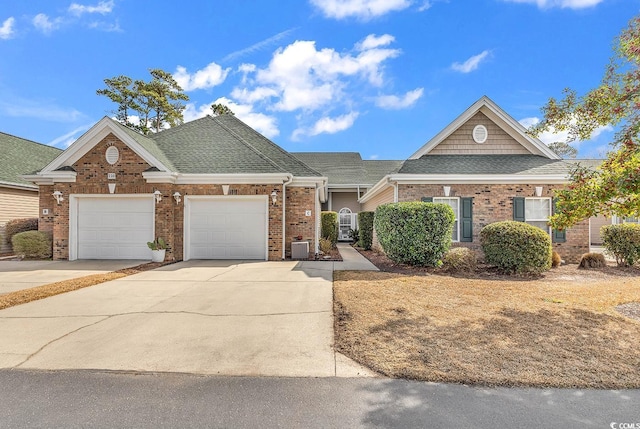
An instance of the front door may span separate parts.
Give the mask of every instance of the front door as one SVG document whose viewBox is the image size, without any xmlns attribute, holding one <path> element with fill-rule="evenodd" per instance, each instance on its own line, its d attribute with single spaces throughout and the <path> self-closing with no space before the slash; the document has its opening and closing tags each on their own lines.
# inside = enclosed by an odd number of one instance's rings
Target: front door
<svg viewBox="0 0 640 429">
<path fill-rule="evenodd" d="M 338 240 L 342 241 L 346 241 L 351 240 L 350 231 L 357 227 L 356 220 L 357 214 L 353 213 L 349 208 L 342 208 L 339 212 L 339 229 Z"/>
</svg>

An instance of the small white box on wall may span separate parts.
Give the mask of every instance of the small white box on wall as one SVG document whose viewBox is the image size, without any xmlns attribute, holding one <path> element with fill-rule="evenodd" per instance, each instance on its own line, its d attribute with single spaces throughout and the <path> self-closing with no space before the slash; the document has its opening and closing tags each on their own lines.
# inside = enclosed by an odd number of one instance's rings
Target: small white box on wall
<svg viewBox="0 0 640 429">
<path fill-rule="evenodd" d="M 49 209 L 45 208 L 43 209 L 42 210 L 42 214 L 45 215 L 49 215 Z"/>
<path fill-rule="evenodd" d="M 312 215 L 312 211 L 310 210 L 306 210 L 305 212 L 305 216 L 310 217 Z"/>
</svg>

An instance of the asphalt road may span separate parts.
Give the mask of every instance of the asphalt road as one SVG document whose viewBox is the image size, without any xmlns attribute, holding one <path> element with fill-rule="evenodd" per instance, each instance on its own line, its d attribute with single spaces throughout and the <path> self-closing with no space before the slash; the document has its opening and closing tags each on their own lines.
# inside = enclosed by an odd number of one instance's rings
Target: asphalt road
<svg viewBox="0 0 640 429">
<path fill-rule="evenodd" d="M 598 428 L 632 429 L 640 428 L 640 390 L 618 391 L 484 388 L 382 379 L 348 378 L 264 378 L 224 377 L 151 373 L 142 374 L 82 371 L 41 371 L 1 370 L 0 375 L 0 427 L 5 428 L 83 428 L 106 427 L 151 428 L 422 428 Z"/>
</svg>

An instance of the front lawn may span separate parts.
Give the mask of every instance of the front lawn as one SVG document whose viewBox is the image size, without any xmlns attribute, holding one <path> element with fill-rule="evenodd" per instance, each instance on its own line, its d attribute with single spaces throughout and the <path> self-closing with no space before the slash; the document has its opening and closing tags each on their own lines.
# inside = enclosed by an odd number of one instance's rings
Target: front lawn
<svg viewBox="0 0 640 429">
<path fill-rule="evenodd" d="M 336 272 L 334 278 L 336 349 L 349 357 L 387 376 L 430 381 L 488 385 L 593 388 L 640 388 L 640 321 L 625 317 L 615 309 L 620 304 L 640 301 L 640 271 L 607 269 L 598 272 L 579 270 L 572 264 L 535 279 L 500 277 L 492 278 L 466 278 L 429 274 L 413 275 L 379 272 Z"/>
</svg>

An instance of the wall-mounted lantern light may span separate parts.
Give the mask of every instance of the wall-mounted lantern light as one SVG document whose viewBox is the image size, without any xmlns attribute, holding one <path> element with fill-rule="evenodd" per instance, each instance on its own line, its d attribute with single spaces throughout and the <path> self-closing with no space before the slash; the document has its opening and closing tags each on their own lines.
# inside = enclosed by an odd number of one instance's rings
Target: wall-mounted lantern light
<svg viewBox="0 0 640 429">
<path fill-rule="evenodd" d="M 537 197 L 541 197 L 542 196 L 543 188 L 542 186 L 536 186 L 535 189 L 535 194 Z"/>
<path fill-rule="evenodd" d="M 445 198 L 450 196 L 451 187 L 449 186 L 443 186 L 443 190 Z"/>
<path fill-rule="evenodd" d="M 156 203 L 159 203 L 162 199 L 162 194 L 159 190 L 155 190 L 153 194 L 155 198 Z"/>
<path fill-rule="evenodd" d="M 177 206 L 181 201 L 181 195 L 180 193 L 176 191 L 173 195 L 173 197 L 175 200 Z"/>
<path fill-rule="evenodd" d="M 53 194 L 52 194 L 58 205 L 60 205 L 63 200 L 64 200 L 63 193 L 60 191 L 54 191 Z"/>
<path fill-rule="evenodd" d="M 277 191 L 275 190 L 269 195 L 271 196 L 272 204 L 275 206 L 277 202 Z"/>
</svg>

